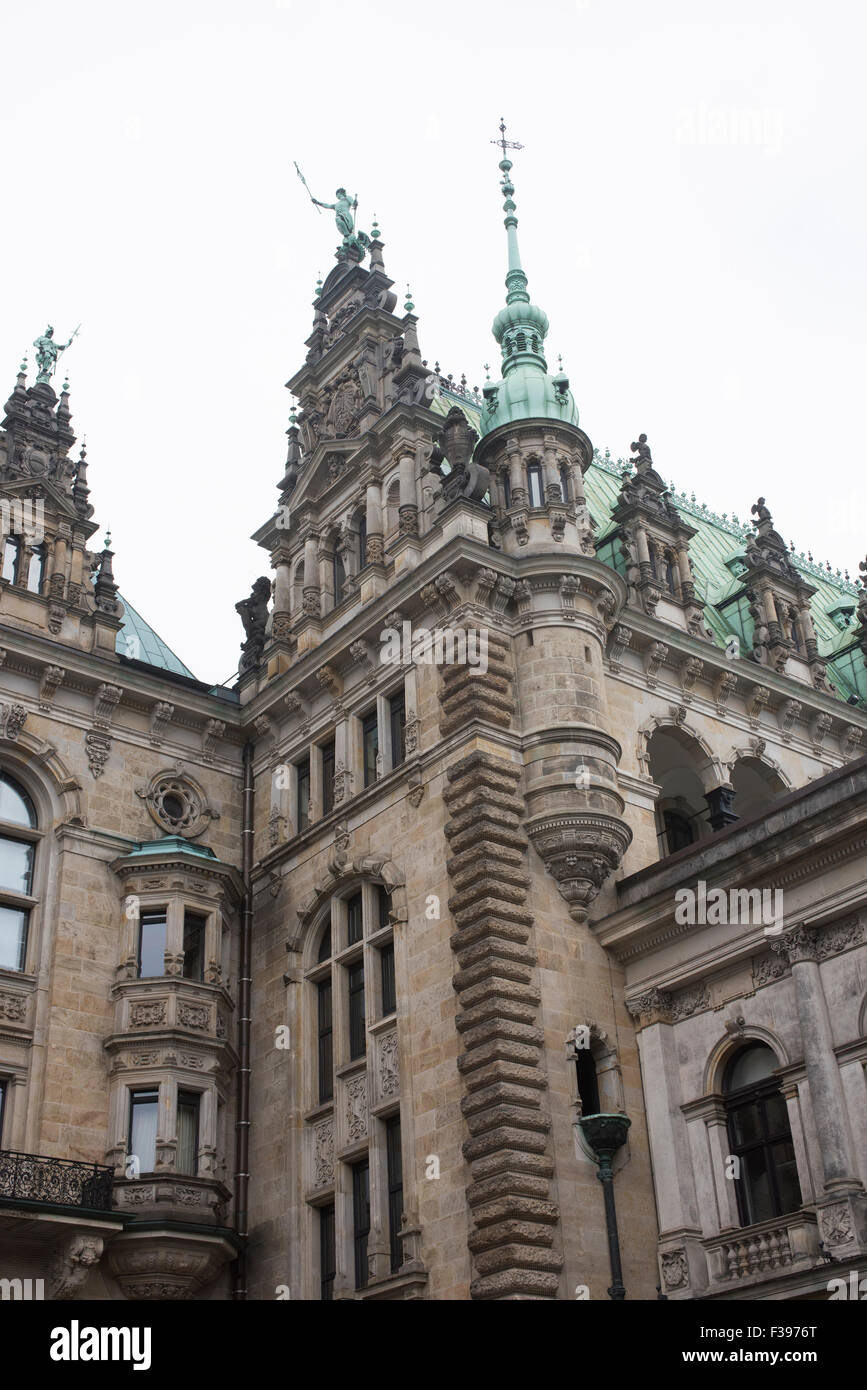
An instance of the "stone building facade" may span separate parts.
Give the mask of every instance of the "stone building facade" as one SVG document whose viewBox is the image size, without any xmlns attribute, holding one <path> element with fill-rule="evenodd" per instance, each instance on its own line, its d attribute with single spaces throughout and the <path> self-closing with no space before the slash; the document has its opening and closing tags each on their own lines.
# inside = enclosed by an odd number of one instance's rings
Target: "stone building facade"
<svg viewBox="0 0 867 1390">
<path fill-rule="evenodd" d="M 245 635 L 237 681 L 229 690 L 198 683 L 119 594 L 109 540 L 96 549 L 84 451 L 74 460 L 68 392 L 19 372 L 0 435 L 4 559 L 0 602 L 0 1276 L 47 1279 L 53 1298 L 479 1299 L 827 1297 L 828 1264 L 859 1269 L 867 1256 L 864 1191 L 867 958 L 863 877 L 867 621 L 864 590 L 787 548 L 760 498 L 752 526 L 714 514 L 664 483 L 642 434 L 627 464 L 598 454 L 582 429 L 567 375 L 547 371 L 545 313 L 531 302 L 519 255 L 511 163 L 501 161 L 508 252 L 507 299 L 494 322 L 503 376 L 472 392 L 423 360 L 411 301 L 399 313 L 380 238 L 345 230 L 332 272 L 318 289 L 305 361 L 288 384 L 296 400 L 276 508 L 256 534 L 271 566 L 238 607 Z"/>
</svg>

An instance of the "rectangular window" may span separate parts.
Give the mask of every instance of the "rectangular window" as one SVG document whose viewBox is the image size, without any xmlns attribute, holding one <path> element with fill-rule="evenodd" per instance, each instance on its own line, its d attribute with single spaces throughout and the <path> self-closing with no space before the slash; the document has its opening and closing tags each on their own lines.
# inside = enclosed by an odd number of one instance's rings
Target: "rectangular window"
<svg viewBox="0 0 867 1390">
<path fill-rule="evenodd" d="M 541 466 L 537 463 L 528 465 L 527 472 L 529 492 L 529 503 L 531 508 L 540 508 L 544 505 L 543 498 Z"/>
<path fill-rule="evenodd" d="M 377 757 L 379 749 L 377 715 L 375 710 L 362 719 L 363 770 L 365 787 L 369 786 L 376 781 L 376 771 Z"/>
<path fill-rule="evenodd" d="M 189 1176 L 196 1176 L 198 1168 L 199 1125 L 200 1093 L 178 1090 L 177 1135 L 176 1171 Z"/>
<path fill-rule="evenodd" d="M 335 744 L 333 740 L 321 747 L 322 794 L 323 814 L 327 815 L 333 809 L 335 791 L 334 787 L 335 769 Z"/>
<path fill-rule="evenodd" d="M 25 967 L 29 917 L 29 912 L 15 909 L 5 906 L 0 906 L 0 967 L 14 971 L 23 971 Z"/>
<path fill-rule="evenodd" d="M 404 690 L 402 690 L 389 699 L 389 716 L 391 755 L 393 768 L 400 766 L 405 760 L 406 756 L 405 737 L 406 715 Z"/>
<path fill-rule="evenodd" d="M 502 476 L 502 482 L 505 508 L 508 510 L 511 506 L 511 493 L 510 480 L 508 474 L 504 473 Z"/>
<path fill-rule="evenodd" d="M 359 570 L 363 569 L 367 563 L 366 558 L 366 547 L 367 533 L 366 514 L 363 512 L 359 519 L 358 526 L 358 566 Z"/>
<path fill-rule="evenodd" d="M 204 956 L 207 919 L 201 915 L 186 910 L 184 917 L 183 949 L 184 953 L 183 978 L 202 982 L 204 975 Z"/>
<path fill-rule="evenodd" d="M 391 1260 L 391 1271 L 396 1272 L 403 1262 L 402 1242 L 400 1237 L 403 1209 L 403 1188 L 400 1116 L 395 1114 L 386 1121 L 387 1178 L 388 1192 L 389 1231 Z"/>
<path fill-rule="evenodd" d="M 352 945 L 362 940 L 363 930 L 362 895 L 360 891 L 346 901 L 347 917 L 347 944 Z"/>
<path fill-rule="evenodd" d="M 159 1091 L 155 1089 L 130 1092 L 130 1117 L 128 1147 L 128 1157 L 137 1156 L 141 1173 L 153 1172 L 155 1168 L 155 1154 L 159 1100 Z"/>
<path fill-rule="evenodd" d="M 310 761 L 308 757 L 297 765 L 297 822 L 298 834 L 307 829 L 309 824 L 310 778 Z"/>
<path fill-rule="evenodd" d="M 31 893 L 34 852 L 33 844 L 3 836 L 0 840 L 0 888 L 4 888 L 12 892 L 27 895 Z"/>
<path fill-rule="evenodd" d="M 320 1297 L 322 1301 L 333 1301 L 333 1288 L 336 1271 L 336 1249 L 335 1206 L 332 1204 L 319 1209 L 320 1259 Z"/>
<path fill-rule="evenodd" d="M 366 1049 L 365 1010 L 365 983 L 363 962 L 359 961 L 347 967 L 348 981 L 349 1025 L 350 1060 L 363 1056 Z"/>
<path fill-rule="evenodd" d="M 353 1225 L 354 1247 L 355 1288 L 367 1287 L 369 1272 L 367 1253 L 370 1219 L 369 1161 L 366 1159 L 352 1166 L 353 1194 Z"/>
<path fill-rule="evenodd" d="M 323 1103 L 333 1097 L 333 1034 L 332 1011 L 332 985 L 330 979 L 318 983 L 318 1056 L 319 1102 Z"/>
<path fill-rule="evenodd" d="M 382 1011 L 383 1017 L 396 1011 L 395 977 L 394 966 L 394 945 L 391 943 L 380 950 L 381 973 Z"/>
<path fill-rule="evenodd" d="M 337 607 L 343 600 L 344 595 L 345 571 L 342 558 L 336 551 L 333 556 L 333 585 L 334 607 Z"/>
<path fill-rule="evenodd" d="M 13 584 L 17 583 L 20 571 L 21 551 L 21 542 L 20 538 L 9 536 L 5 542 L 3 558 L 2 578 Z"/>
<path fill-rule="evenodd" d="M 140 978 L 161 976 L 165 975 L 166 925 L 166 916 L 165 911 L 143 915 L 140 919 L 138 973 Z"/>
<path fill-rule="evenodd" d="M 380 930 L 390 926 L 391 897 L 384 885 L 380 884 L 376 886 L 377 900 L 377 925 Z"/>
<path fill-rule="evenodd" d="M 27 585 L 28 591 L 40 594 L 44 575 L 45 561 L 45 546 L 39 546 L 32 552 L 29 563 Z"/>
</svg>

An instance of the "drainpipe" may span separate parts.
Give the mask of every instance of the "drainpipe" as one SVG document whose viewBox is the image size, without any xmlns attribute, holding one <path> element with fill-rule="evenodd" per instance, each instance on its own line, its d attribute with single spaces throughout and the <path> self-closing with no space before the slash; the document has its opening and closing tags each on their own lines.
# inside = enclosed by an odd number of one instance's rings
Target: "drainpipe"
<svg viewBox="0 0 867 1390">
<path fill-rule="evenodd" d="M 242 830 L 242 869 L 243 891 L 239 988 L 237 1108 L 235 1158 L 235 1228 L 243 1244 L 234 1263 L 233 1299 L 240 1301 L 245 1300 L 247 1295 L 246 1239 L 248 1234 L 248 1216 L 250 1100 L 250 1029 L 252 914 L 253 900 L 252 877 L 253 847 L 253 744 L 249 740 L 245 745 L 243 755 Z"/>
<path fill-rule="evenodd" d="M 615 1154 L 625 1142 L 631 1121 L 624 1114 L 597 1114 L 579 1118 L 578 1123 L 596 1159 L 598 1167 L 597 1177 L 602 1184 L 603 1188 L 612 1283 L 607 1291 L 610 1298 L 615 1301 L 625 1300 L 626 1291 L 622 1281 L 622 1272 L 613 1183 L 612 1161 Z"/>
</svg>

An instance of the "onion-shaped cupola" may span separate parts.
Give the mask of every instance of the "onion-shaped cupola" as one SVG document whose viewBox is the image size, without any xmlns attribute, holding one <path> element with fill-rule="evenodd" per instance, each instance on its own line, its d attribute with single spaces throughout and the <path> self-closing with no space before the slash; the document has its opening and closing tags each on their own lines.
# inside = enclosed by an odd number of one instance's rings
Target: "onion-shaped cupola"
<svg viewBox="0 0 867 1390">
<path fill-rule="evenodd" d="M 562 371 L 549 375 L 544 351 L 549 322 L 544 310 L 531 302 L 518 246 L 515 189 L 510 177 L 512 163 L 506 156 L 505 123 L 500 123 L 503 157 L 500 163 L 508 248 L 508 270 L 505 281 L 507 291 L 506 303 L 493 320 L 492 330 L 502 352 L 502 379 L 498 382 L 488 382 L 483 389 L 485 405 L 482 415 L 481 435 L 486 435 L 499 428 L 522 420 L 543 419 L 578 425 L 578 410 L 569 388 L 568 378 Z"/>
</svg>

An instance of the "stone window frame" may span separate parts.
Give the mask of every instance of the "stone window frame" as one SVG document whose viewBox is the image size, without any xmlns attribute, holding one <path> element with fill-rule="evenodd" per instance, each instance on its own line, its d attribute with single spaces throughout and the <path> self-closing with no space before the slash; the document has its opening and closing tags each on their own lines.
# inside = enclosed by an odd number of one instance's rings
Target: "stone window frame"
<svg viewBox="0 0 867 1390">
<path fill-rule="evenodd" d="M 303 1298 L 318 1300 L 320 1295 L 319 1209 L 335 1206 L 335 1294 L 362 1295 L 355 1287 L 353 1231 L 352 1166 L 367 1157 L 370 1165 L 370 1234 L 367 1242 L 372 1284 L 378 1279 L 393 1277 L 390 1267 L 386 1122 L 401 1113 L 399 1093 L 380 1096 L 380 1041 L 396 1031 L 402 990 L 395 951 L 396 1011 L 382 1015 L 381 949 L 395 945 L 395 919 L 393 899 L 387 926 L 379 927 L 379 889 L 392 893 L 384 878 L 355 873 L 345 878 L 317 913 L 308 930 L 303 956 L 303 1016 L 300 1032 L 304 1040 L 300 1082 L 303 1098 L 302 1169 L 305 1174 L 302 1242 Z M 328 978 L 332 984 L 332 1041 L 333 1095 L 323 1103 L 319 1101 L 318 1052 L 318 985 Z M 347 965 L 364 960 L 366 1049 L 363 1057 L 350 1060 Z M 331 1120 L 332 1179 L 316 1186 L 311 1154 L 316 1141 L 315 1130 Z M 349 1134 L 349 1084 L 366 1077 L 364 1088 L 365 1133 L 354 1140 Z M 363 933 L 361 941 L 348 945 L 346 903 L 361 890 Z M 332 953 L 324 963 L 317 960 L 323 934 L 330 926 Z M 403 1177 L 406 1185 L 406 1131 L 402 1123 Z M 341 1144 L 338 1136 L 347 1131 L 347 1141 Z"/>
<path fill-rule="evenodd" d="M 213 1179 L 215 1175 L 208 1165 L 220 1161 L 218 1125 L 228 1096 L 221 1093 L 216 1077 L 177 1067 L 170 1069 L 156 1065 L 137 1069 L 134 1077 L 127 1074 L 113 1081 L 109 1099 L 109 1151 L 118 1177 L 126 1178 L 126 1161 L 132 1156 L 129 1151 L 133 1092 L 158 1091 L 158 1113 L 155 1143 L 155 1169 L 141 1171 L 141 1176 L 171 1175 L 181 1179 Z M 196 1093 L 199 1097 L 199 1115 L 196 1172 L 192 1174 L 181 1172 L 175 1166 L 178 1141 L 178 1095 L 180 1091 Z"/>
<path fill-rule="evenodd" d="M 182 979 L 185 985 L 194 988 L 204 985 L 226 984 L 226 951 L 230 929 L 219 906 L 211 898 L 180 888 L 161 888 L 126 894 L 121 903 L 122 925 L 120 936 L 121 955 L 117 970 L 117 978 L 127 983 L 150 985 L 165 979 Z M 141 917 L 163 911 L 166 915 L 166 942 L 163 966 L 172 966 L 161 976 L 139 977 L 138 968 Z M 205 918 L 203 978 L 200 982 L 183 976 L 183 944 L 185 915 L 188 911 Z"/>
<path fill-rule="evenodd" d="M 394 771 L 405 766 L 408 755 L 395 768 L 391 743 L 390 702 L 398 692 L 403 692 L 407 723 L 414 710 L 411 691 L 402 667 L 396 678 L 385 685 L 378 691 L 372 703 L 369 698 L 360 705 L 359 709 L 348 714 L 349 724 L 349 766 L 354 775 L 353 784 L 362 791 L 368 791 Z M 381 761 L 381 766 L 373 780 L 365 787 L 364 776 L 364 757 L 362 724 L 375 707 L 377 719 L 378 757 Z"/>
<path fill-rule="evenodd" d="M 15 761 L 8 758 L 4 753 L 0 760 L 0 770 L 26 794 L 34 809 L 36 824 L 29 828 L 15 822 L 0 821 L 0 836 L 34 844 L 33 865 L 30 894 L 19 894 L 12 890 L 0 889 L 0 903 L 11 908 L 26 911 L 28 915 L 24 959 L 20 970 L 7 967 L 0 968 L 0 982 L 6 976 L 17 979 L 27 976 L 35 976 L 38 970 L 42 947 L 43 908 L 51 869 L 51 844 L 45 827 L 53 822 L 54 816 L 50 804 L 46 810 L 47 792 L 28 769 L 22 770 Z"/>
<path fill-rule="evenodd" d="M 596 1076 L 601 1109 L 599 1113 L 613 1114 L 625 1112 L 625 1096 L 619 1050 L 608 1034 L 594 1020 L 585 1025 L 590 1029 L 590 1052 L 596 1066 Z M 582 1106 L 578 1086 L 575 1062 L 577 1057 L 576 1036 L 579 1024 L 566 1035 L 566 1056 L 569 1061 L 570 1101 L 576 1120 L 582 1116 Z"/>
</svg>

